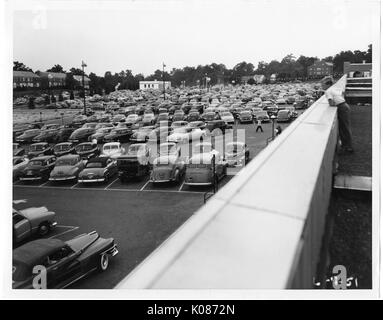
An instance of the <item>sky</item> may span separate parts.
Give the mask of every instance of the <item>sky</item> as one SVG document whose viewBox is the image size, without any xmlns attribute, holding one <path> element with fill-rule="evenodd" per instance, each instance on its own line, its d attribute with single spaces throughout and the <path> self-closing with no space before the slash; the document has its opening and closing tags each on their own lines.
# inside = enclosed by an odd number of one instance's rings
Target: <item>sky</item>
<svg viewBox="0 0 383 320">
<path fill-rule="evenodd" d="M 213 63 L 223 63 L 228 68 L 233 68 L 235 64 L 244 61 L 253 63 L 256 67 L 259 61 L 269 62 L 274 59 L 280 60 L 288 54 L 324 57 L 336 54 L 342 50 L 367 50 L 368 44 L 373 43 L 374 33 L 378 32 L 379 1 L 333 1 L 326 0 L 274 1 L 228 0 L 214 1 L 172 0 L 98 1 L 79 1 L 71 0 L 65 2 L 59 1 L 17 2 L 11 9 L 13 13 L 13 58 L 25 64 L 34 70 L 45 70 L 59 63 L 66 71 L 73 67 L 80 67 L 83 59 L 87 65 L 86 72 L 94 72 L 101 76 L 107 71 L 116 72 L 127 69 L 132 70 L 133 74 L 142 73 L 146 76 L 161 68 L 164 61 L 167 70 Z"/>
</svg>

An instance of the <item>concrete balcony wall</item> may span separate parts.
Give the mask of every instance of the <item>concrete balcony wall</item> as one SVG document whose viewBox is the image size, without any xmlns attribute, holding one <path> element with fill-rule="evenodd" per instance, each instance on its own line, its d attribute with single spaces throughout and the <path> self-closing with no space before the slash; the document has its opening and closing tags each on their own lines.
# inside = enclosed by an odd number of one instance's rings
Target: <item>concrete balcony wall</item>
<svg viewBox="0 0 383 320">
<path fill-rule="evenodd" d="M 199 210 L 180 228 L 119 284 L 116 288 L 197 289 L 272 289 L 311 288 L 316 271 L 332 186 L 333 162 L 337 139 L 337 125 L 336 108 L 328 105 L 324 95 L 298 118 L 279 136 Z M 345 88 L 346 78 L 342 77 L 335 85 Z"/>
</svg>

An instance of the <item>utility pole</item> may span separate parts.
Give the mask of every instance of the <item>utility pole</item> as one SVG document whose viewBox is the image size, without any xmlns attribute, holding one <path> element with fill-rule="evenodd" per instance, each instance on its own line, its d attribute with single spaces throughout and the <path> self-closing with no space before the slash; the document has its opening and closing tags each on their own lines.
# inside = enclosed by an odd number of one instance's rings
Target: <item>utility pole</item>
<svg viewBox="0 0 383 320">
<path fill-rule="evenodd" d="M 83 60 L 81 65 L 82 69 L 82 78 L 83 94 L 84 110 L 84 115 L 86 115 L 86 105 L 85 92 L 85 88 L 84 77 L 85 73 L 84 68 L 88 65 L 86 65 Z"/>
</svg>

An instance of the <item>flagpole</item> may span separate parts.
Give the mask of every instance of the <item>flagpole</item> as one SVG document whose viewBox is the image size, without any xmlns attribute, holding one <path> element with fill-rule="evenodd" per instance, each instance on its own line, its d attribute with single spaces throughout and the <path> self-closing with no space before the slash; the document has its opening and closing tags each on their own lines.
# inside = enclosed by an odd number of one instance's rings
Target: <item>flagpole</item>
<svg viewBox="0 0 383 320">
<path fill-rule="evenodd" d="M 83 93 L 84 109 L 84 115 L 86 115 L 86 106 L 85 91 L 84 76 L 84 68 L 86 65 L 82 60 L 82 79 Z"/>
<path fill-rule="evenodd" d="M 166 99 L 165 94 L 165 87 L 164 72 L 164 68 L 165 66 L 163 62 L 163 72 L 162 76 L 163 80 L 163 91 L 164 101 Z"/>
</svg>

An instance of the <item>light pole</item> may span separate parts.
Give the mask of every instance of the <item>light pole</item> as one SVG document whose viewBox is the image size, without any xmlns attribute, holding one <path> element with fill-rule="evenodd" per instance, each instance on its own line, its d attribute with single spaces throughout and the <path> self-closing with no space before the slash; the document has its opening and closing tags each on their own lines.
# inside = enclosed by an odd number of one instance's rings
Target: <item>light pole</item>
<svg viewBox="0 0 383 320">
<path fill-rule="evenodd" d="M 163 71 L 162 75 L 163 81 L 163 93 L 164 101 L 166 99 L 165 92 L 165 86 L 164 73 L 164 69 L 166 66 L 163 62 Z"/>
<path fill-rule="evenodd" d="M 274 141 L 275 135 L 274 126 L 276 117 L 277 116 L 273 115 L 270 117 L 272 121 L 272 138 Z"/>
<path fill-rule="evenodd" d="M 85 91 L 84 74 L 85 74 L 84 72 L 84 68 L 88 66 L 84 63 L 84 62 L 83 60 L 81 65 L 82 69 L 82 80 L 83 94 L 84 110 L 84 115 L 86 115 L 86 106 Z"/>
<path fill-rule="evenodd" d="M 50 80 L 54 77 L 49 73 L 47 77 L 48 77 L 48 89 L 49 101 L 51 104 L 51 99 L 50 84 Z"/>
</svg>

